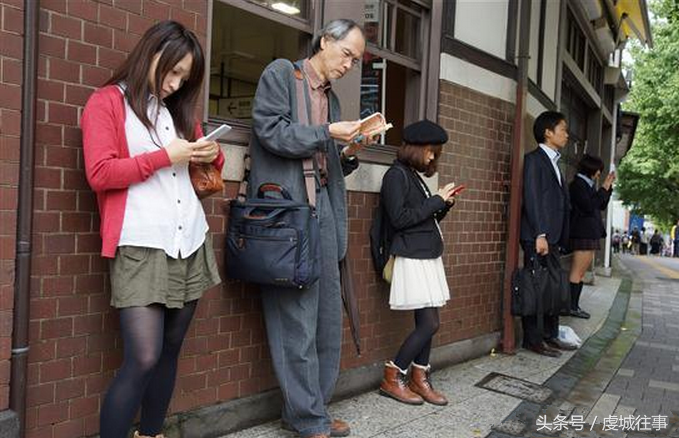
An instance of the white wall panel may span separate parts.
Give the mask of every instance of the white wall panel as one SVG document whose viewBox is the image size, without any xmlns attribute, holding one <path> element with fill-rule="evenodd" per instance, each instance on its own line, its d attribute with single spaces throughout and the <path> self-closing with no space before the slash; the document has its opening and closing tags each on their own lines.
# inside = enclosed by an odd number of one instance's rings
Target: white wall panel
<svg viewBox="0 0 679 438">
<path fill-rule="evenodd" d="M 508 10 L 509 0 L 458 0 L 455 9 L 455 19 L 454 34 L 455 38 L 502 59 L 506 59 L 506 41 L 508 22 Z"/>
</svg>

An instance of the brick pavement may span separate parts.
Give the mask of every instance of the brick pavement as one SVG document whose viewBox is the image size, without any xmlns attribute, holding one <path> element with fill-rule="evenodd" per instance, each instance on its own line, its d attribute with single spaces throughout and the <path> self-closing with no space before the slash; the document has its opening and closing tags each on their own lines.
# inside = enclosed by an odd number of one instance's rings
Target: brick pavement
<svg viewBox="0 0 679 438">
<path fill-rule="evenodd" d="M 679 418 L 679 260 L 644 257 L 623 256 L 622 261 L 634 273 L 635 281 L 641 282 L 642 293 L 642 330 L 638 339 L 607 388 L 605 394 L 621 397 L 617 406 L 632 409 L 636 416 L 664 415 L 670 419 L 674 416 Z"/>
</svg>

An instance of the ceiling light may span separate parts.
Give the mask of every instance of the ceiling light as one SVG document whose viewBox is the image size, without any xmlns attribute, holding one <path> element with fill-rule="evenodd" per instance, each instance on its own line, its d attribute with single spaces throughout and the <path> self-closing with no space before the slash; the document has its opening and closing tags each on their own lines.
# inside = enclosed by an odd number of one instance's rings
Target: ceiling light
<svg viewBox="0 0 679 438">
<path fill-rule="evenodd" d="M 287 3 L 283 2 L 277 2 L 272 4 L 271 3 L 271 8 L 275 10 L 283 13 L 289 15 L 296 15 L 300 13 L 300 9 Z"/>
</svg>

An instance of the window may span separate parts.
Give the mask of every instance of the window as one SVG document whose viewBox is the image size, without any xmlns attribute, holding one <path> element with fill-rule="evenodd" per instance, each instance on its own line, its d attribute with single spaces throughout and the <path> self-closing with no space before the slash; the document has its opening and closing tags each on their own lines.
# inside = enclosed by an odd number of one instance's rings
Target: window
<svg viewBox="0 0 679 438">
<path fill-rule="evenodd" d="M 568 31 L 567 40 L 567 51 L 582 71 L 584 72 L 585 68 L 585 59 L 586 39 L 575 18 L 571 10 L 569 8 L 567 18 L 567 27 Z"/>
<path fill-rule="evenodd" d="M 590 46 L 588 49 L 588 59 L 587 78 L 589 82 L 598 93 L 600 93 L 600 87 L 602 79 L 602 67 Z"/>
<path fill-rule="evenodd" d="M 569 177 L 574 173 L 578 161 L 586 151 L 589 125 L 588 120 L 591 111 L 587 105 L 579 96 L 574 87 L 576 80 L 567 74 L 562 85 L 561 103 L 561 107 L 560 111 L 564 114 L 568 122 L 569 138 L 569 145 L 562 150 L 563 160 L 566 167 L 566 176 Z"/>
<path fill-rule="evenodd" d="M 214 1 L 210 61 L 208 114 L 210 119 L 225 119 L 236 125 L 248 125 L 251 120 L 251 111 L 257 84 L 262 71 L 271 61 L 278 58 L 297 59 L 305 55 L 311 38 L 310 32 L 302 29 L 309 26 L 302 20 L 309 15 L 307 0 L 289 0 L 283 1 L 259 0 L 248 6 L 251 10 L 255 7 L 262 10 L 260 14 L 218 1 Z M 295 27 L 284 24 L 274 19 L 277 14 L 288 19 L 299 20 L 299 25 Z"/>
<path fill-rule="evenodd" d="M 426 24 L 429 12 L 428 3 L 406 0 L 365 0 L 365 21 L 364 25 L 368 44 L 362 63 L 361 98 L 360 109 L 361 117 L 365 117 L 375 112 L 382 112 L 394 127 L 380 140 L 383 144 L 397 146 L 401 144 L 401 132 L 405 125 L 424 117 L 424 94 L 421 89 L 424 67 L 423 59 L 428 47 L 428 30 Z"/>
</svg>

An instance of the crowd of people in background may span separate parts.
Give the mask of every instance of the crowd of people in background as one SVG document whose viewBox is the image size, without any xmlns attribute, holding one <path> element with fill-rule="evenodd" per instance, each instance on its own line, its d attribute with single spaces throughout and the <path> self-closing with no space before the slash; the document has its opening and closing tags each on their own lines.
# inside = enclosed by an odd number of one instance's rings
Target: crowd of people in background
<svg viewBox="0 0 679 438">
<path fill-rule="evenodd" d="M 664 233 L 659 229 L 654 229 L 635 226 L 629 231 L 625 230 L 614 229 L 611 238 L 611 248 L 613 253 L 626 254 L 643 256 L 648 255 L 662 257 L 679 257 L 679 233 L 676 232 L 679 222 L 672 226 L 669 233 Z"/>
</svg>

